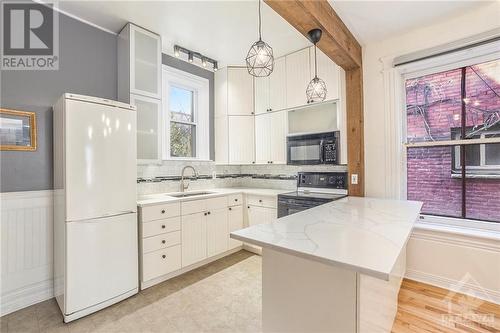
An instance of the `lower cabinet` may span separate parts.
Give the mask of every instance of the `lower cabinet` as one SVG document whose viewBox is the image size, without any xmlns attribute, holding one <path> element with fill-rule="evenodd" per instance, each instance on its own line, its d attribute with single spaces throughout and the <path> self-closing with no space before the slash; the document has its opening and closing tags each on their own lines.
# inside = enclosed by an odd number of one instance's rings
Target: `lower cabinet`
<svg viewBox="0 0 500 333">
<path fill-rule="evenodd" d="M 277 212 L 276 208 L 264 207 L 249 205 L 247 207 L 248 224 L 251 226 L 259 224 L 271 223 L 277 216 Z"/>
<path fill-rule="evenodd" d="M 227 235 L 228 241 L 228 249 L 233 249 L 238 247 L 242 245 L 242 242 L 237 240 L 231 239 L 229 236 L 229 233 L 238 230 L 243 229 L 244 225 L 243 211 L 243 207 L 240 205 L 236 206 L 228 207 L 229 232 Z"/>
<path fill-rule="evenodd" d="M 222 253 L 228 250 L 228 237 L 229 233 L 228 220 L 228 208 L 224 208 L 216 210 L 207 212 L 210 213 L 206 216 L 207 232 L 207 252 L 209 257 Z"/>
<path fill-rule="evenodd" d="M 198 213 L 182 216 L 182 225 L 181 230 L 182 238 L 181 242 L 182 246 L 182 266 L 185 267 L 207 258 L 207 223 L 206 214 L 202 212 Z"/>
<path fill-rule="evenodd" d="M 142 273 L 143 281 L 146 281 L 155 278 L 159 276 L 164 275 L 181 268 L 181 245 L 176 245 L 164 249 L 144 254 L 143 257 Z"/>
</svg>

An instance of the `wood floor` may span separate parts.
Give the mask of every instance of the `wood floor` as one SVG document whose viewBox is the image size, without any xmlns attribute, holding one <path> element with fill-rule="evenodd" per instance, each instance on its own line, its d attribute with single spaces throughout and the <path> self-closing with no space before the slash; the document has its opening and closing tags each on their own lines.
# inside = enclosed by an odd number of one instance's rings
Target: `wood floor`
<svg viewBox="0 0 500 333">
<path fill-rule="evenodd" d="M 500 305 L 495 304 L 444 289 L 410 280 L 405 279 L 400 290 L 397 316 L 391 332 L 396 333 L 443 333 L 454 332 L 461 333 L 465 332 L 480 333 L 489 333 L 500 332 Z"/>
</svg>

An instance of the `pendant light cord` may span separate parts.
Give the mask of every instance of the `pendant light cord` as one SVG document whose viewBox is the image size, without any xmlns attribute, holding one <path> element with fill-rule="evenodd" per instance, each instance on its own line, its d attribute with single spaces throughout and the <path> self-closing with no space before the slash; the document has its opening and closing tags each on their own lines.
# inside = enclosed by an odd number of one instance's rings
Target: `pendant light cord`
<svg viewBox="0 0 500 333">
<path fill-rule="evenodd" d="M 316 43 L 314 43 L 315 59 L 315 78 L 317 78 L 317 55 L 316 51 L 317 52 L 316 50 L 317 46 L 316 48 Z"/>
<path fill-rule="evenodd" d="M 258 6 L 259 16 L 258 14 L 259 20 L 259 40 L 261 40 L 261 0 L 259 0 L 258 2 Z"/>
</svg>

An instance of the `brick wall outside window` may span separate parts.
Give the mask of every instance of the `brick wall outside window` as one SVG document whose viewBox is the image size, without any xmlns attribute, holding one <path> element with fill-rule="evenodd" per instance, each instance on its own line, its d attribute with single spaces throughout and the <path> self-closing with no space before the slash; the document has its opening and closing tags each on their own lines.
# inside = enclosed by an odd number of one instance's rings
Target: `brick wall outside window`
<svg viewBox="0 0 500 333">
<path fill-rule="evenodd" d="M 457 69 L 425 76 L 406 81 L 407 127 L 407 142 L 438 141 L 452 139 L 452 129 L 457 127 L 460 133 L 462 108 L 461 101 L 461 81 L 462 69 Z M 462 217 L 462 179 L 456 174 L 453 178 L 452 161 L 454 148 L 450 146 L 443 147 L 407 148 L 407 197 L 411 200 L 419 200 L 424 202 L 423 213 L 434 215 Z M 486 122 L 491 124 L 500 119 L 500 76 L 500 60 L 476 65 L 466 68 L 466 117 L 467 133 L 481 128 Z M 500 222 L 500 179 L 491 176 L 484 178 L 484 171 L 483 178 L 466 177 L 466 218 Z M 498 128 L 499 123 L 491 128 Z M 473 174 L 469 169 L 467 172 Z"/>
</svg>

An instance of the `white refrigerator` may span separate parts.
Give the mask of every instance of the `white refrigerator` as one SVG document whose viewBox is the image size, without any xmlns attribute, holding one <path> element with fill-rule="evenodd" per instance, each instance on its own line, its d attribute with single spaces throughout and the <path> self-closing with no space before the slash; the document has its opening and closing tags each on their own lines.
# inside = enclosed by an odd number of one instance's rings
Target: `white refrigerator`
<svg viewBox="0 0 500 333">
<path fill-rule="evenodd" d="M 138 249 L 136 191 L 136 110 L 134 106 L 114 101 L 73 94 L 64 94 L 53 108 L 54 171 L 54 292 L 65 322 L 77 319 L 122 300 L 138 292 Z"/>
</svg>

